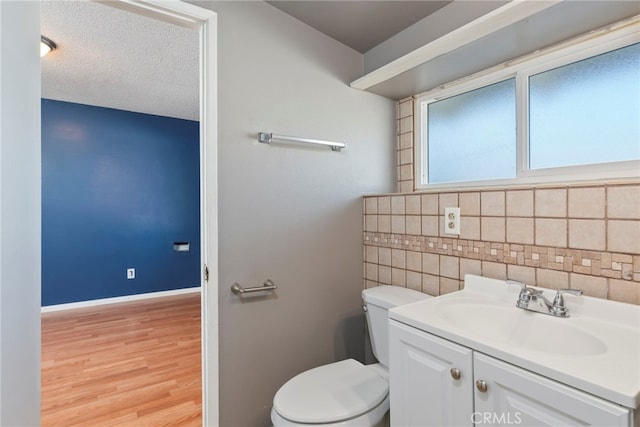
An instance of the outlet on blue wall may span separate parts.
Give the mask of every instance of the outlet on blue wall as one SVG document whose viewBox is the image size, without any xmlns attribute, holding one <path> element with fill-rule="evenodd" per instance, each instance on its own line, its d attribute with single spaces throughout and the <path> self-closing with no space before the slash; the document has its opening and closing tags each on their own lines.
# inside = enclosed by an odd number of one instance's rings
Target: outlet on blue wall
<svg viewBox="0 0 640 427">
<path fill-rule="evenodd" d="M 200 286 L 200 246 L 199 127 L 198 122 L 43 99 L 42 104 L 42 306 Z M 174 242 L 190 242 L 190 252 L 174 252 Z M 127 268 L 135 268 L 135 279 L 127 279 Z"/>
</svg>

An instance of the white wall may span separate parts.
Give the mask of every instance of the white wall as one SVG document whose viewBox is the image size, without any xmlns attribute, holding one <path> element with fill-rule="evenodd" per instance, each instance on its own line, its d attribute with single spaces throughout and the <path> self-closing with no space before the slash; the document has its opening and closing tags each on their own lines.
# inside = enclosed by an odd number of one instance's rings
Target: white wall
<svg viewBox="0 0 640 427">
<path fill-rule="evenodd" d="M 269 414 L 274 393 L 281 384 L 302 370 L 348 357 L 363 357 L 362 268 L 362 194 L 393 190 L 395 171 L 395 106 L 391 100 L 349 88 L 347 84 L 362 73 L 362 56 L 263 2 L 198 2 L 219 12 L 219 136 L 220 366 L 221 426 L 251 426 L 270 425 Z M 340 153 L 325 149 L 259 144 L 255 138 L 259 131 L 347 142 L 348 149 Z M 277 297 L 242 302 L 228 290 L 235 281 L 247 287 L 260 284 L 269 277 L 278 285 Z"/>
<path fill-rule="evenodd" d="M 37 426 L 40 421 L 40 175 L 40 109 L 39 2 L 0 1 L 0 332 L 0 426 Z"/>
</svg>

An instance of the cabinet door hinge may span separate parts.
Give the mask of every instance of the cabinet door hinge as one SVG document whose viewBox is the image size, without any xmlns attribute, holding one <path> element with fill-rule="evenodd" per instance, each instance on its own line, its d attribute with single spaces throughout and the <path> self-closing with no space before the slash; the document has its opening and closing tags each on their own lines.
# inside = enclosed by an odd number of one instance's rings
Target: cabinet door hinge
<svg viewBox="0 0 640 427">
<path fill-rule="evenodd" d="M 209 270 L 207 265 L 205 263 L 204 268 L 204 281 L 207 282 L 208 282 L 209 278 Z"/>
</svg>

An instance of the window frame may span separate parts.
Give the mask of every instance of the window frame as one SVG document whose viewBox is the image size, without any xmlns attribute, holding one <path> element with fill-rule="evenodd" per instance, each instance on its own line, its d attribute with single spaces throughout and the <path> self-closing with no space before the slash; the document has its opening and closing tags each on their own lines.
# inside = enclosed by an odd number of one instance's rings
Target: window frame
<svg viewBox="0 0 640 427">
<path fill-rule="evenodd" d="M 529 107 L 529 96 L 528 85 L 530 76 L 632 45 L 640 42 L 640 15 L 535 52 L 427 91 L 414 97 L 414 184 L 417 190 L 456 188 L 504 186 L 527 184 L 591 181 L 600 181 L 610 179 L 640 178 L 640 160 L 632 160 L 537 169 L 529 169 L 529 131 L 528 127 Z M 516 97 L 515 102 L 516 124 L 516 178 L 436 183 L 428 184 L 428 152 L 427 145 L 428 125 L 427 120 L 428 104 L 506 80 L 512 78 L 516 78 Z"/>
</svg>

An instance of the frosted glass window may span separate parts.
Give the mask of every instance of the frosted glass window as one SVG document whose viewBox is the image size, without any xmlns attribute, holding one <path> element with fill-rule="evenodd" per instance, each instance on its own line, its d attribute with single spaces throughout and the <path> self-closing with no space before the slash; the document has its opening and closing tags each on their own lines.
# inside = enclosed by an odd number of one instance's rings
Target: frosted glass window
<svg viewBox="0 0 640 427">
<path fill-rule="evenodd" d="M 636 44 L 529 77 L 529 168 L 534 169 L 640 159 L 640 44 Z"/>
<path fill-rule="evenodd" d="M 427 119 L 428 183 L 435 183 L 512 178 L 516 176 L 516 106 L 515 78 L 501 82 L 428 104 Z"/>
</svg>

